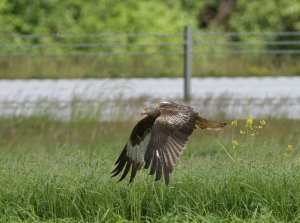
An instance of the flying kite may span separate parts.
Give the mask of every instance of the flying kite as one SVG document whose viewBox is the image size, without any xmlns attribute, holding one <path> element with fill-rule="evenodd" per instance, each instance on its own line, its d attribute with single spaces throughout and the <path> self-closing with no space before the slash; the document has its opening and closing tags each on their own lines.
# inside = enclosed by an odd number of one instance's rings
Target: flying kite
<svg viewBox="0 0 300 223">
<path fill-rule="evenodd" d="M 203 129 L 220 130 L 227 124 L 210 121 L 199 116 L 197 112 L 194 111 L 192 107 L 175 102 L 161 102 L 147 106 L 146 106 L 142 112 L 143 118 L 137 123 L 133 129 L 129 139 L 119 157 L 115 163 L 115 168 L 112 172 L 112 177 L 116 176 L 124 170 L 119 181 L 123 180 L 127 175 L 131 168 L 130 182 L 132 182 L 136 175 L 137 171 L 143 167 L 147 170 L 150 166 L 150 175 L 155 175 L 155 180 L 157 181 L 161 179 L 163 174 L 166 186 L 169 184 L 170 175 L 174 168 L 176 162 L 179 158 L 184 149 L 189 136 L 190 136 L 195 128 L 199 127 Z"/>
</svg>

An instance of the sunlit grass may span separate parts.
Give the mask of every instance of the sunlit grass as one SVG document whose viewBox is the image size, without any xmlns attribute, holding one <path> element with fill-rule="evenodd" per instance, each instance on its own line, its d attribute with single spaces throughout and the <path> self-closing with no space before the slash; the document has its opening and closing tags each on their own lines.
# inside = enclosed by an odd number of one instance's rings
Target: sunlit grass
<svg viewBox="0 0 300 223">
<path fill-rule="evenodd" d="M 0 221 L 5 222 L 128 222 L 230 222 L 234 221 L 245 222 L 259 221 L 266 222 L 278 222 L 297 221 L 300 216 L 300 183 L 299 140 L 299 121 L 291 120 L 266 120 L 263 128 L 254 138 L 249 131 L 248 137 L 252 140 L 242 148 L 244 136 L 239 130 L 246 128 L 245 124 L 246 120 L 237 120 L 236 125 L 227 127 L 223 132 L 205 132 L 199 129 L 192 136 L 184 153 L 171 177 L 171 182 L 168 187 L 162 182 L 157 182 L 144 171 L 140 172 L 133 183 L 129 185 L 128 180 L 118 183 L 109 174 L 117 157 L 129 135 L 134 121 L 103 122 L 92 120 L 55 121 L 46 117 L 14 117 L 0 120 L 0 175 Z M 262 120 L 253 120 L 252 127 L 261 125 Z M 232 144 L 233 137 L 240 144 L 233 149 Z M 223 149 L 222 145 L 234 159 L 234 162 Z"/>
</svg>

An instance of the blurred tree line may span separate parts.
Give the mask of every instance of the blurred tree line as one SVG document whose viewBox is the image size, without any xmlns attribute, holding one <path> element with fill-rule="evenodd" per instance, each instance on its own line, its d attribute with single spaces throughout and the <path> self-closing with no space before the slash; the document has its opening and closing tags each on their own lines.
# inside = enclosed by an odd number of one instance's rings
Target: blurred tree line
<svg viewBox="0 0 300 223">
<path fill-rule="evenodd" d="M 192 24 L 194 28 L 199 30 L 230 31 L 236 32 L 245 31 L 300 31 L 300 0 L 267 0 L 263 1 L 257 0 L 250 1 L 246 0 L 208 0 L 204 1 L 194 0 L 156 0 L 150 1 L 142 0 L 138 1 L 134 0 L 63 0 L 0 0 L 0 34 L 38 34 L 61 33 L 127 33 L 172 32 L 176 33 L 181 32 L 184 24 Z"/>
</svg>

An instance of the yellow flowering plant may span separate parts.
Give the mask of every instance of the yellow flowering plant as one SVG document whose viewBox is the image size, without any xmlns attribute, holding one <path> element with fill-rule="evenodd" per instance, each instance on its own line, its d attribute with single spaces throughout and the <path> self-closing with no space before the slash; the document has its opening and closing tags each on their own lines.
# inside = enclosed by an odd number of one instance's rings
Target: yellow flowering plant
<svg viewBox="0 0 300 223">
<path fill-rule="evenodd" d="M 231 160 L 235 162 L 239 160 L 244 160 L 240 158 L 242 157 L 238 157 L 238 154 L 241 154 L 241 152 L 245 154 L 245 149 L 250 149 L 251 151 L 255 147 L 256 141 L 257 136 L 264 130 L 267 124 L 268 123 L 264 120 L 255 120 L 252 116 L 248 115 L 244 120 L 231 120 L 230 125 L 232 130 L 231 141 L 227 144 L 228 143 L 224 144 L 218 143 Z M 265 149 L 268 148 L 267 143 L 266 141 L 263 141 L 263 149 L 264 147 L 266 152 L 267 151 L 267 155 L 271 154 L 271 152 Z"/>
<path fill-rule="evenodd" d="M 283 151 L 283 156 L 286 158 L 291 158 L 293 154 L 294 150 L 294 147 L 290 144 L 288 145 L 287 146 L 284 152 Z"/>
<path fill-rule="evenodd" d="M 258 148 L 262 149 L 263 147 L 264 152 L 259 154 L 264 154 L 269 157 L 275 155 L 279 155 L 281 159 L 288 161 L 293 161 L 300 165 L 300 157 L 297 145 L 288 144 L 280 148 L 276 147 L 276 145 L 272 145 L 272 138 L 269 142 L 261 135 L 267 126 L 267 122 L 264 120 L 256 120 L 250 115 L 241 120 L 233 120 L 230 122 L 232 130 L 231 140 L 227 146 L 227 151 L 224 151 L 229 155 L 232 160 L 236 161 L 240 159 L 239 155 L 251 155 L 251 151 L 252 151 Z M 258 135 L 259 137 L 262 141 L 258 142 Z M 277 148 L 281 149 L 278 152 Z"/>
<path fill-rule="evenodd" d="M 293 146 L 289 144 L 287 147 L 287 151 L 291 152 L 292 150 L 293 152 Z"/>
<path fill-rule="evenodd" d="M 233 131 L 231 144 L 232 149 L 236 149 L 240 147 L 248 147 L 253 145 L 257 135 L 259 135 L 260 131 L 262 131 L 266 125 L 267 124 L 265 120 L 256 121 L 252 116 L 248 116 L 243 120 L 239 121 L 235 120 L 231 121 L 231 126 L 233 127 Z M 239 134 L 235 135 L 237 131 Z"/>
<path fill-rule="evenodd" d="M 237 140 L 232 140 L 232 147 L 235 148 L 239 145 Z"/>
<path fill-rule="evenodd" d="M 238 123 L 237 120 L 233 120 L 232 122 L 231 120 L 231 126 L 235 126 L 236 127 Z"/>
</svg>

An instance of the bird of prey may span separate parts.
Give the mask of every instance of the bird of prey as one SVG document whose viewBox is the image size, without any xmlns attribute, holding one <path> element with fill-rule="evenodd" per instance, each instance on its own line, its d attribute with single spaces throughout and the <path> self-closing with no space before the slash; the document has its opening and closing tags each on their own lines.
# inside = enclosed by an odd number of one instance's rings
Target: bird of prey
<svg viewBox="0 0 300 223">
<path fill-rule="evenodd" d="M 184 149 L 189 136 L 190 136 L 195 128 L 218 130 L 222 129 L 227 124 L 210 121 L 198 115 L 198 113 L 194 111 L 192 107 L 175 102 L 161 102 L 147 106 L 146 106 L 142 112 L 143 118 L 137 123 L 133 129 L 129 139 L 119 157 L 115 163 L 115 167 L 112 173 L 112 177 L 116 176 L 124 170 L 119 180 L 119 181 L 123 180 L 131 169 L 130 183 L 132 182 L 136 175 L 137 171 L 143 167 L 147 170 L 150 166 L 150 175 L 155 175 L 155 179 L 156 181 L 160 180 L 163 174 L 166 186 L 169 184 L 170 175 L 172 172 L 176 162 L 179 158 Z"/>
</svg>

